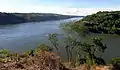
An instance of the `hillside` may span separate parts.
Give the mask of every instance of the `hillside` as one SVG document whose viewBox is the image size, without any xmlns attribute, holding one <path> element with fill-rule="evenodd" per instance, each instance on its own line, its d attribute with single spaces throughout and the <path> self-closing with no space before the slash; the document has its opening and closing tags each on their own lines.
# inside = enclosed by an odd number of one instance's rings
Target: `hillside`
<svg viewBox="0 0 120 70">
<path fill-rule="evenodd" d="M 74 17 L 78 17 L 79 16 L 74 16 L 62 15 L 58 14 L 46 13 L 4 13 L 0 12 L 0 25 L 13 24 L 21 23 L 28 22 L 35 22 L 46 21 L 55 20 L 66 19 Z"/>
<path fill-rule="evenodd" d="M 115 11 L 107 12 L 109 11 L 106 11 L 102 12 L 98 12 L 95 14 L 89 15 L 85 17 L 81 20 L 77 22 L 74 24 L 72 25 L 75 26 L 71 28 L 73 29 L 84 30 L 84 32 L 91 33 L 89 32 L 93 33 L 97 33 L 112 34 L 120 34 L 120 11 Z"/>
<path fill-rule="evenodd" d="M 69 64 L 68 64 L 61 62 L 61 61 L 60 57 L 55 54 L 56 53 L 45 51 L 45 50 L 43 51 L 39 49 L 36 54 L 33 54 L 31 51 L 29 54 L 25 54 L 21 53 L 22 54 L 18 53 L 20 54 L 16 53 L 11 53 L 13 54 L 9 53 L 5 52 L 7 51 L 1 52 L 3 50 L 0 50 L 0 70 L 88 70 L 87 67 L 88 69 L 88 65 L 86 64 L 81 65 L 76 67 L 74 67 Z M 106 65 L 102 66 L 104 65 L 98 66 L 99 65 L 95 65 L 91 66 L 92 69 L 90 70 L 120 70 L 118 69 L 114 69 L 116 68 L 111 65 Z"/>
<path fill-rule="evenodd" d="M 25 22 L 25 19 L 21 17 L 15 16 L 14 14 L 4 13 L 0 13 L 0 25 L 11 24 L 13 24 Z"/>
<path fill-rule="evenodd" d="M 67 70 L 61 63 L 60 58 L 56 55 L 53 53 L 46 52 L 42 52 L 37 55 L 35 56 L 22 55 L 24 54 L 20 55 L 16 55 L 9 57 L 3 58 L 7 61 L 5 62 L 0 62 L 0 70 Z"/>
</svg>

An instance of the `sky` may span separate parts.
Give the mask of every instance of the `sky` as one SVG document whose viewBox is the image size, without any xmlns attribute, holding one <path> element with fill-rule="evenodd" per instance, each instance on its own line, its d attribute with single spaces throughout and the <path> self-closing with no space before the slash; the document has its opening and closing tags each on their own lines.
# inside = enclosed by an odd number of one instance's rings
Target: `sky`
<svg viewBox="0 0 120 70">
<path fill-rule="evenodd" d="M 0 0 L 0 12 L 12 12 L 27 13 L 54 13 L 68 15 L 83 15 L 81 16 L 89 15 L 95 13 L 99 11 L 119 11 L 120 9 L 120 0 Z"/>
</svg>

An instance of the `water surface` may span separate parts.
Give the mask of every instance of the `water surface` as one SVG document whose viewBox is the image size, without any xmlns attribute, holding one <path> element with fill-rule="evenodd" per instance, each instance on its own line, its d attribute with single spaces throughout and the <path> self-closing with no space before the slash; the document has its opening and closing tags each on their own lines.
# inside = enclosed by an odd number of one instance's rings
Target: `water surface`
<svg viewBox="0 0 120 70">
<path fill-rule="evenodd" d="M 3 48 L 10 50 L 8 51 L 17 52 L 23 52 L 30 49 L 34 48 L 39 44 L 49 44 L 49 43 L 48 39 L 47 34 L 52 33 L 62 33 L 60 28 L 59 27 L 60 24 L 65 22 L 69 22 L 73 20 L 78 20 L 82 18 L 72 18 L 70 19 L 60 20 L 54 21 L 50 21 L 38 22 L 24 23 L 13 25 L 0 26 L 0 49 L 5 49 Z M 104 38 L 104 43 L 107 44 L 108 48 L 106 51 L 103 55 L 103 57 L 107 60 L 111 59 L 113 57 L 120 57 L 120 36 L 113 36 L 105 35 Z M 66 58 L 66 55 L 65 50 L 63 45 L 61 48 L 61 50 L 60 55 L 64 57 L 62 58 Z"/>
<path fill-rule="evenodd" d="M 5 49 L 3 48 L 10 50 L 8 51 L 17 52 L 21 52 L 34 48 L 39 44 L 44 43 L 48 43 L 47 36 L 47 34 L 52 33 L 61 33 L 59 26 L 62 23 L 71 21 L 75 20 L 79 20 L 81 18 L 73 18 L 69 19 L 62 20 L 50 21 L 38 22 L 24 23 L 13 25 L 0 26 L 0 49 Z"/>
</svg>

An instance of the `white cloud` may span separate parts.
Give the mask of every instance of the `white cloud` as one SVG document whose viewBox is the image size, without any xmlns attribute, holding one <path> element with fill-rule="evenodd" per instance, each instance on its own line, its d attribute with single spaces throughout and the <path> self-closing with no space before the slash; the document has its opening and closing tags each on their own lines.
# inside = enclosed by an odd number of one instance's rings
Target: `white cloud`
<svg viewBox="0 0 120 70">
<path fill-rule="evenodd" d="M 120 8 L 118 7 L 114 7 L 116 8 L 78 8 L 77 7 L 76 12 L 71 12 L 72 14 L 81 15 L 89 15 L 95 13 L 99 11 L 120 11 Z"/>
<path fill-rule="evenodd" d="M 37 12 L 48 13 L 55 13 L 69 15 L 87 15 L 98 12 L 99 11 L 113 11 L 120 10 L 120 8 L 119 7 L 109 8 L 71 8 L 59 6 L 46 6 L 40 5 L 36 4 L 38 5 L 33 4 L 30 2 L 29 1 L 31 0 L 0 0 L 0 11 L 3 12 L 23 12 L 21 13 L 28 12 L 32 12 L 39 13 Z"/>
</svg>

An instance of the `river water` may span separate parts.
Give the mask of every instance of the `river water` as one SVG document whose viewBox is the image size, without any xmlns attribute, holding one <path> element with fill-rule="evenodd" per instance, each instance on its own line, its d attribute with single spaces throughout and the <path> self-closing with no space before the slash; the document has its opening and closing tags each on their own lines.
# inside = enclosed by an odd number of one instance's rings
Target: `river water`
<svg viewBox="0 0 120 70">
<path fill-rule="evenodd" d="M 61 31 L 59 27 L 59 25 L 65 22 L 73 21 L 74 20 L 78 20 L 82 18 L 72 18 L 70 19 L 61 20 L 51 21 L 37 22 L 23 23 L 14 25 L 10 25 L 0 26 L 0 49 L 8 49 L 9 51 L 16 52 L 21 52 L 26 51 L 33 48 L 39 44 L 44 44 L 49 43 L 48 39 L 47 34 L 52 33 L 61 33 Z M 120 37 L 118 36 L 105 36 L 106 38 L 104 39 L 104 43 L 106 43 L 108 47 L 107 51 L 103 54 L 103 57 L 107 59 L 111 59 L 112 57 L 116 57 L 120 56 Z M 64 51 L 64 52 L 61 52 L 61 55 L 64 55 L 66 57 L 65 53 L 65 50 L 64 47 L 62 51 Z"/>
<path fill-rule="evenodd" d="M 16 52 L 21 52 L 34 48 L 39 44 L 44 43 L 48 43 L 47 36 L 47 34 L 52 33 L 59 33 L 61 32 L 59 26 L 62 23 L 71 21 L 75 20 L 79 20 L 81 18 L 72 18 L 68 19 L 61 20 L 51 21 L 37 22 L 23 23 L 14 25 L 10 25 L 0 26 L 0 49 L 8 49 L 9 51 Z"/>
</svg>

